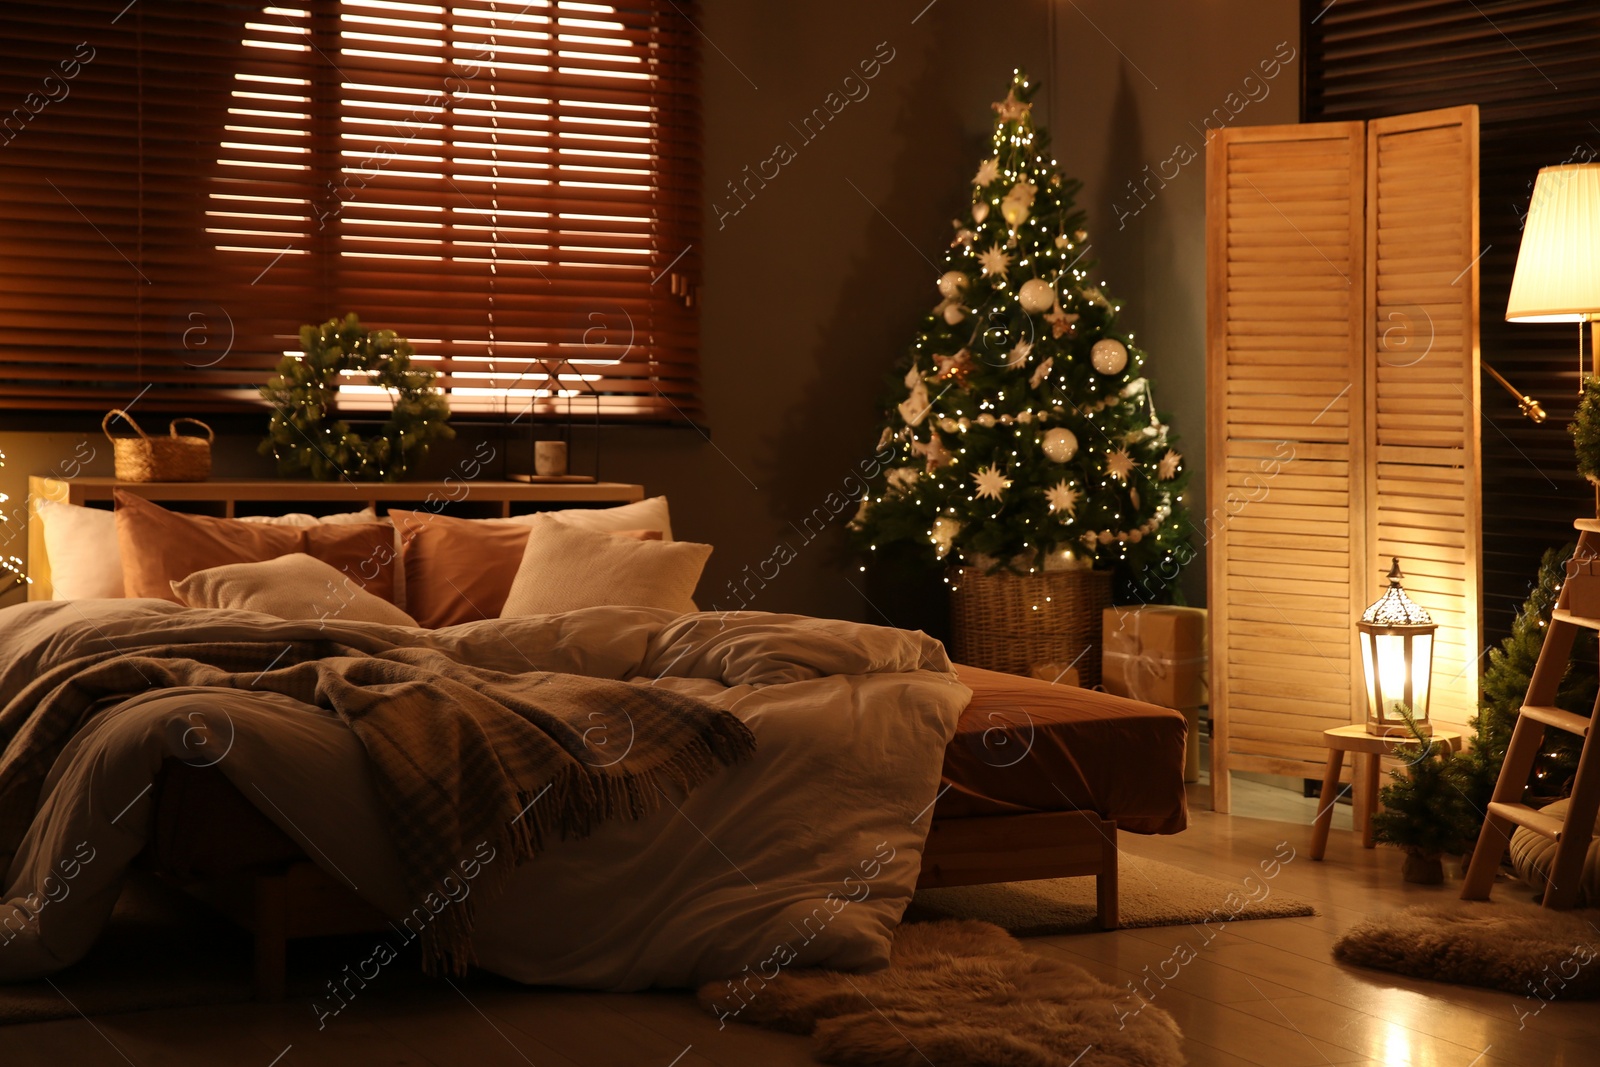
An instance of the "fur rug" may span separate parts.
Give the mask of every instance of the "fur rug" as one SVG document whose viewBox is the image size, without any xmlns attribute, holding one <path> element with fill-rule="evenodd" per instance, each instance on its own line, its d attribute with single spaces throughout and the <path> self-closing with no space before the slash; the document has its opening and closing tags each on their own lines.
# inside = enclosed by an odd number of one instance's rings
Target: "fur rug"
<svg viewBox="0 0 1600 1067">
<path fill-rule="evenodd" d="M 898 928 L 889 967 L 866 975 L 824 971 L 780 972 L 768 980 L 750 973 L 740 980 L 708 984 L 699 991 L 699 1002 L 720 1019 L 813 1036 L 813 1053 L 822 1062 L 846 1067 L 1040 1067 L 1175 1067 L 1184 1063 L 1179 1027 L 1167 1013 L 1149 1006 L 1135 1015 L 1114 1008 L 1120 991 L 1069 963 L 1027 950 L 1000 927 L 972 920 L 904 924 Z"/>
<path fill-rule="evenodd" d="M 1360 923 L 1333 944 L 1334 957 L 1344 962 L 1442 982 L 1486 987 L 1548 1000 L 1600 998 L 1600 923 L 1591 921 L 1594 912 L 1554 912 L 1515 900 L 1460 902 L 1445 906 L 1416 906 Z"/>
</svg>

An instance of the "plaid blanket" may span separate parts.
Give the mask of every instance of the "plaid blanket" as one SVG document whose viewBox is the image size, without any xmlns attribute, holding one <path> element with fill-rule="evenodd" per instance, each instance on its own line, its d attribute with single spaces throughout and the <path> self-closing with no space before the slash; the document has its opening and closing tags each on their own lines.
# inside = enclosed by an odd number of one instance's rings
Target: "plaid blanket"
<svg viewBox="0 0 1600 1067">
<path fill-rule="evenodd" d="M 0 638 L 0 857 L 8 867 L 32 819 L 47 773 L 73 735 L 100 712 L 149 689 L 201 686 L 274 693 L 339 714 L 365 747 L 410 894 L 418 903 L 441 894 L 441 882 L 484 841 L 514 862 L 485 864 L 478 885 L 491 893 L 510 876 L 515 864 L 537 855 L 552 837 L 582 837 L 607 820 L 641 818 L 660 807 L 666 787 L 689 791 L 717 768 L 752 756 L 755 740 L 735 716 L 669 690 L 606 679 L 536 671 L 514 674 L 472 666 L 413 631 L 346 624 L 333 640 L 311 623 L 237 624 L 237 613 L 191 613 L 143 632 L 104 634 L 88 619 L 77 625 L 53 612 L 54 627 L 23 627 Z M 461 974 L 472 961 L 472 895 L 439 911 L 421 939 L 426 969 Z M 201 614 L 213 617 L 212 638 L 192 620 Z"/>
</svg>

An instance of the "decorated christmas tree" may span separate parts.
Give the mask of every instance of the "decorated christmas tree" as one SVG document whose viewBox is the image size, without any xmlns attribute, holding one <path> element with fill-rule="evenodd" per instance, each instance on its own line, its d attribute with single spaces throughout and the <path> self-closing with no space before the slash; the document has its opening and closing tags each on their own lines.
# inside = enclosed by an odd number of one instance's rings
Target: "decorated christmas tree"
<svg viewBox="0 0 1600 1067">
<path fill-rule="evenodd" d="M 1048 150 L 1047 133 L 1034 125 L 1031 100 L 1038 87 L 1018 70 L 997 112 L 991 152 L 977 168 L 937 282 L 939 297 L 892 376 L 874 477 L 850 526 L 866 559 L 909 556 L 932 570 L 958 563 L 992 572 L 1093 565 L 1117 571 L 1124 594 L 1137 585 L 1139 599 L 1160 599 L 1189 553 L 1175 553 L 1191 532 L 1181 502 L 1189 471 L 1143 373 L 1146 356 L 1118 324 L 1118 306 L 1095 281 L 1084 213 L 1073 206 L 1079 184 L 1062 176 Z"/>
</svg>

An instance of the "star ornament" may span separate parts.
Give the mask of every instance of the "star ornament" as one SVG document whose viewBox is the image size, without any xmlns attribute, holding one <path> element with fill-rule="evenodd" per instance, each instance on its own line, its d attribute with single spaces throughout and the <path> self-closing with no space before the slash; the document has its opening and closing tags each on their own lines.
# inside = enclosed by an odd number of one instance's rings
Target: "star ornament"
<svg viewBox="0 0 1600 1067">
<path fill-rule="evenodd" d="M 1034 346 L 1033 342 L 1028 340 L 1019 340 L 1010 351 L 1007 363 L 1009 369 L 1021 368 L 1026 362 Z"/>
<path fill-rule="evenodd" d="M 991 105 L 1002 122 L 1008 122 L 1017 120 L 1028 114 L 1031 109 L 1031 104 L 1018 99 L 1013 88 L 1004 101 L 996 102 Z"/>
<path fill-rule="evenodd" d="M 1005 277 L 1012 258 L 1007 253 L 997 246 L 992 246 L 979 254 L 979 261 L 985 274 Z"/>
<path fill-rule="evenodd" d="M 1082 494 L 1064 479 L 1046 490 L 1046 499 L 1050 509 L 1054 513 L 1060 513 L 1070 518 L 1074 516 L 1076 505 L 1081 498 Z"/>
<path fill-rule="evenodd" d="M 1106 454 L 1106 469 L 1108 474 L 1119 481 L 1126 482 L 1129 476 L 1137 464 L 1128 451 L 1123 448 L 1119 448 Z"/>
<path fill-rule="evenodd" d="M 1080 315 L 1062 311 L 1058 302 L 1051 311 L 1046 313 L 1043 317 L 1051 326 L 1053 337 L 1058 338 L 1065 334 L 1073 333 Z"/>
<path fill-rule="evenodd" d="M 1004 491 L 1012 485 L 1012 481 L 1004 476 L 994 464 L 979 469 L 972 476 L 976 486 L 976 497 L 981 498 L 989 498 L 998 501 L 1002 499 Z"/>
<path fill-rule="evenodd" d="M 914 442 L 911 447 L 913 452 L 924 456 L 927 471 L 931 472 L 945 465 L 953 458 L 953 454 L 945 446 L 939 434 L 936 430 L 931 434 L 929 442 Z"/>
<path fill-rule="evenodd" d="M 1160 480 L 1169 481 L 1176 477 L 1182 460 L 1181 455 L 1174 450 L 1169 449 L 1158 462 L 1158 475 Z"/>
<path fill-rule="evenodd" d="M 999 176 L 999 167 L 997 158 L 990 158 L 983 161 L 972 180 L 974 185 L 979 187 L 986 186 L 996 180 Z"/>
<path fill-rule="evenodd" d="M 971 356 L 967 349 L 963 348 L 952 356 L 942 355 L 937 355 L 933 357 L 937 372 L 934 378 L 935 382 L 940 382 L 951 379 L 964 379 L 971 369 Z"/>
</svg>

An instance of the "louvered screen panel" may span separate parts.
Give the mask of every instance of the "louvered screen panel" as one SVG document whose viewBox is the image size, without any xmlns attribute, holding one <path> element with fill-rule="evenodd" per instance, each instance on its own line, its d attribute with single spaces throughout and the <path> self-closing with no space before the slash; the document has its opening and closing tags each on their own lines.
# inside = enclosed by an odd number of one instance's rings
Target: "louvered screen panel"
<svg viewBox="0 0 1600 1067">
<path fill-rule="evenodd" d="M 1481 638 L 1481 539 L 1479 433 L 1477 108 L 1469 106 L 1374 120 L 1368 126 L 1367 302 L 1369 309 L 1366 427 L 1369 473 L 1366 481 L 1368 545 L 1366 595 L 1375 600 L 1390 558 L 1399 556 L 1408 592 L 1440 625 L 1434 643 L 1431 718 L 1463 732 L 1476 709 Z"/>
<path fill-rule="evenodd" d="M 1228 769 L 1315 776 L 1324 762 L 1323 730 L 1351 722 L 1356 654 L 1352 622 L 1362 594 L 1355 576 L 1365 555 L 1360 489 L 1364 442 L 1359 426 L 1363 402 L 1365 136 L 1359 122 L 1312 126 L 1235 128 L 1214 132 L 1208 142 L 1208 533 L 1212 650 L 1213 798 L 1218 810 L 1228 810 Z"/>
</svg>

